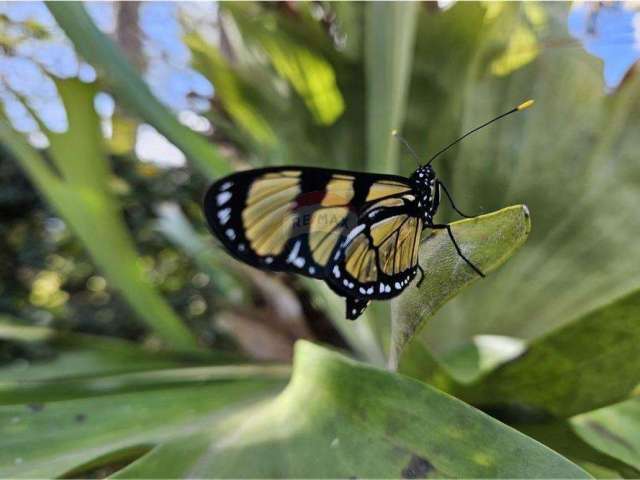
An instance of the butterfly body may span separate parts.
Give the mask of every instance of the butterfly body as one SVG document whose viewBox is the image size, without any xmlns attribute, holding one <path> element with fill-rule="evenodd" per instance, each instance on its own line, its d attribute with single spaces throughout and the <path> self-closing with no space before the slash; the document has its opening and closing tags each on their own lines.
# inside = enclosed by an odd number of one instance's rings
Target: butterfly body
<svg viewBox="0 0 640 480">
<path fill-rule="evenodd" d="M 204 211 L 212 231 L 230 253 L 239 260 L 261 269 L 296 273 L 323 280 L 337 293 L 347 299 L 347 318 L 354 319 L 361 314 L 371 299 L 386 300 L 399 295 L 418 272 L 418 248 L 422 230 L 431 224 L 439 203 L 439 183 L 431 165 L 418 168 L 409 178 L 403 176 L 375 174 L 307 167 L 271 167 L 234 173 L 214 183 L 205 196 Z"/>
</svg>

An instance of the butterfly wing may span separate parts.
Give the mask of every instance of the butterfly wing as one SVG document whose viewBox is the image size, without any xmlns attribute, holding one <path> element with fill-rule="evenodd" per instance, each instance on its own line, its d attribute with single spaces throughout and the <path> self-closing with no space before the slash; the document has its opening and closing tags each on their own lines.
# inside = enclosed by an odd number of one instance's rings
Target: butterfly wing
<svg viewBox="0 0 640 480">
<path fill-rule="evenodd" d="M 373 203 L 362 212 L 355 227 L 347 234 L 345 240 L 328 265 L 327 281 L 333 290 L 347 298 L 347 319 L 357 319 L 371 299 L 390 299 L 401 293 L 415 276 L 418 266 L 419 244 L 423 227 L 422 217 L 415 204 L 415 197 L 411 192 L 397 197 L 384 199 Z"/>
<path fill-rule="evenodd" d="M 320 279 L 327 279 L 327 266 L 350 232 L 357 227 L 361 214 L 373 205 L 408 193 L 412 190 L 407 179 L 403 177 L 306 167 L 274 167 L 239 172 L 221 179 L 211 186 L 204 199 L 204 209 L 207 220 L 214 234 L 234 257 L 257 268 L 297 273 Z"/>
</svg>

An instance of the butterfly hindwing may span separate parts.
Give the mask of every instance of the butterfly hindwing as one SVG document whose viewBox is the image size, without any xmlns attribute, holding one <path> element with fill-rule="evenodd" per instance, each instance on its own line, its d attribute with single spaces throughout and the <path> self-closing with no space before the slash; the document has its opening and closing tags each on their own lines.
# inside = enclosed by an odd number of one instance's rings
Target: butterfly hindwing
<svg viewBox="0 0 640 480">
<path fill-rule="evenodd" d="M 415 208 L 415 197 L 409 193 L 392 199 L 384 199 L 374 203 L 361 214 L 356 227 L 349 232 L 343 244 L 330 263 L 327 281 L 334 291 L 348 297 L 356 297 L 364 301 L 371 299 L 387 299 L 395 297 L 402 292 L 414 277 L 417 271 L 419 247 L 423 223 L 419 213 Z M 355 315 L 355 307 L 353 312 L 348 312 L 349 315 Z"/>
<path fill-rule="evenodd" d="M 211 186 L 205 198 L 205 214 L 212 230 L 230 253 L 243 262 L 264 269 L 297 273 L 326 280 L 327 266 L 348 235 L 357 225 L 362 212 L 374 204 L 409 192 L 411 188 L 404 177 L 369 174 L 327 169 L 294 167 L 273 167 L 235 173 L 216 182 Z"/>
</svg>

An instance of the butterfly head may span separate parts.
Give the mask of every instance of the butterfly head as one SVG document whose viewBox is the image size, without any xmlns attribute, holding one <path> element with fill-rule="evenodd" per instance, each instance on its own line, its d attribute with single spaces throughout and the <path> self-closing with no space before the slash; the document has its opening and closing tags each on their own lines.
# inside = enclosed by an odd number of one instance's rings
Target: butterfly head
<svg viewBox="0 0 640 480">
<path fill-rule="evenodd" d="M 418 207 L 423 213 L 424 221 L 430 224 L 438 208 L 440 199 L 439 184 L 436 173 L 431 165 L 420 166 L 411 176 L 410 180 L 417 195 Z"/>
</svg>

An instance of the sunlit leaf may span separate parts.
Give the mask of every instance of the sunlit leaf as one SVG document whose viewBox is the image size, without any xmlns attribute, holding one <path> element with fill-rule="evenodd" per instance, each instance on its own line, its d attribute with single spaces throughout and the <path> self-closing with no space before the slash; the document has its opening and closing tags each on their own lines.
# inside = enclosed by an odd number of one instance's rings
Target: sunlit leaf
<svg viewBox="0 0 640 480">
<path fill-rule="evenodd" d="M 216 94 L 229 114 L 237 123 L 251 134 L 257 142 L 271 145 L 277 140 L 266 118 L 251 103 L 246 100 L 246 90 L 249 88 L 222 57 L 216 47 L 205 42 L 200 36 L 191 35 L 185 38 L 185 43 L 191 50 L 194 56 L 194 63 L 196 68 L 215 84 Z"/>
<path fill-rule="evenodd" d="M 217 149 L 203 138 L 177 121 L 173 114 L 152 95 L 148 87 L 109 38 L 98 30 L 80 2 L 48 2 L 47 6 L 60 26 L 65 32 L 78 51 L 86 60 L 94 65 L 116 95 L 129 108 L 147 122 L 152 125 L 180 149 L 190 161 L 206 175 L 212 178 L 225 173 L 229 170 L 228 162 L 220 156 Z"/>
<path fill-rule="evenodd" d="M 231 416 L 212 432 L 203 432 L 192 439 L 190 449 L 184 450 L 184 441 L 177 440 L 166 443 L 116 475 L 123 478 L 143 476 L 252 477 L 286 478 L 299 477 L 327 478 L 368 477 L 542 477 L 586 478 L 583 471 L 550 450 L 460 402 L 416 381 L 357 363 L 308 343 L 300 342 L 297 347 L 294 374 L 289 386 L 277 398 Z"/>
</svg>

